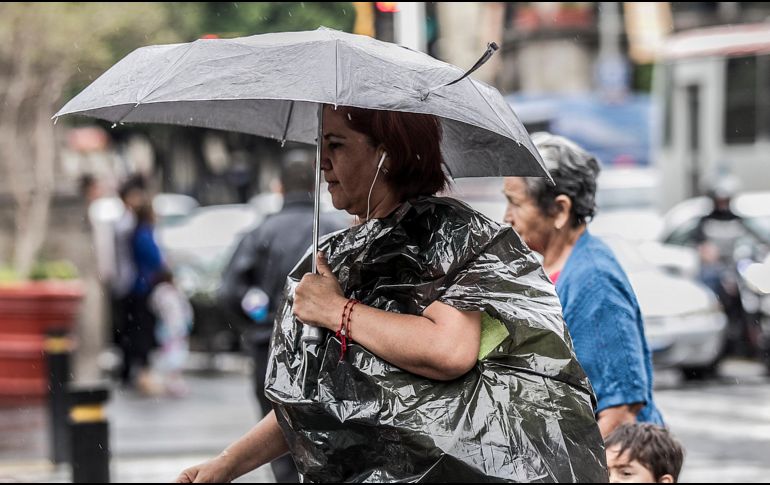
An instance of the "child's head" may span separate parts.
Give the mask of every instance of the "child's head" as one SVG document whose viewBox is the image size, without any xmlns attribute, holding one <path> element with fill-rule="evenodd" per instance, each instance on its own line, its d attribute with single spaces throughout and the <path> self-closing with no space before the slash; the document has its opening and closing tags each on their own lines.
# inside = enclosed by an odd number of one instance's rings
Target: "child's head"
<svg viewBox="0 0 770 485">
<path fill-rule="evenodd" d="M 606 441 L 607 460 L 611 483 L 631 482 L 636 483 L 676 483 L 683 463 L 683 449 L 677 440 L 673 438 L 667 429 L 655 425 L 638 423 L 622 425 L 609 435 Z"/>
</svg>

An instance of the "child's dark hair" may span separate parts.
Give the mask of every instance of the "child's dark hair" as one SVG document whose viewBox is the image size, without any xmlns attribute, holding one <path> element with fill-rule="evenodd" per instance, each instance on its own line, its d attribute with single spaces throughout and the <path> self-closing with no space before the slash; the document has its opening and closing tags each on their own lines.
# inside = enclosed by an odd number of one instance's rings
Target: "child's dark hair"
<svg viewBox="0 0 770 485">
<path fill-rule="evenodd" d="M 628 450 L 628 461 L 637 461 L 652 472 L 656 480 L 660 479 L 663 475 L 670 474 L 677 483 L 684 459 L 684 452 L 682 446 L 670 433 L 667 429 L 656 425 L 645 423 L 637 423 L 635 424 L 625 424 L 615 429 L 607 438 L 605 444 L 607 449 L 619 445 L 618 456 L 622 455 Z"/>
</svg>

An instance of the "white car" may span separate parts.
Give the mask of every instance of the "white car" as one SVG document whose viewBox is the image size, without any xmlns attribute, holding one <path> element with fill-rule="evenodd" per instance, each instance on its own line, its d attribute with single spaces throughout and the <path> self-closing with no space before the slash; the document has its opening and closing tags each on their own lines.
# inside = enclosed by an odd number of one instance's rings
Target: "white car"
<svg viewBox="0 0 770 485">
<path fill-rule="evenodd" d="M 243 235 L 262 221 L 266 217 L 253 206 L 246 204 L 234 204 L 198 207 L 185 217 L 177 220 L 173 224 L 157 225 L 156 237 L 166 259 L 174 274 L 176 283 L 190 298 L 194 311 L 193 346 L 209 352 L 231 351 L 239 349 L 242 330 L 239 319 L 218 304 L 217 295 L 222 273 L 232 254 Z"/>
<path fill-rule="evenodd" d="M 706 197 L 698 197 L 683 201 L 669 210 L 664 217 L 664 225 L 659 239 L 669 244 L 688 246 L 694 244 L 693 240 L 694 232 L 700 219 L 712 210 L 712 202 Z M 766 245 L 770 244 L 770 191 L 760 191 L 740 194 L 735 196 L 731 202 L 731 210 L 736 214 L 742 217 L 746 224 Z"/>
</svg>

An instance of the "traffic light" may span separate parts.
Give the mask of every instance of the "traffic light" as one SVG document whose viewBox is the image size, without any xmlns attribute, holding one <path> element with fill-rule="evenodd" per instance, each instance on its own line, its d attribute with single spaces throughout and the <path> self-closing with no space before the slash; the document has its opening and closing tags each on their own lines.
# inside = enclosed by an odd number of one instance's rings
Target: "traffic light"
<svg viewBox="0 0 770 485">
<path fill-rule="evenodd" d="M 395 30 L 394 17 L 399 10 L 399 2 L 375 2 L 375 35 L 377 39 L 389 42 L 395 42 L 395 37 L 394 28 Z"/>
</svg>

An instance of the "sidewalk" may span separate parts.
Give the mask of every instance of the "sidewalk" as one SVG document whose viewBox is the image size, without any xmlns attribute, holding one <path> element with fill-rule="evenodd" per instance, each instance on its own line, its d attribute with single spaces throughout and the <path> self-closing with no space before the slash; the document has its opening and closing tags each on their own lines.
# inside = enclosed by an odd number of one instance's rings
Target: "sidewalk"
<svg viewBox="0 0 770 485">
<path fill-rule="evenodd" d="M 113 482 L 147 483 L 170 482 L 185 468 L 213 457 L 257 422 L 258 410 L 253 394 L 248 359 L 237 355 L 221 356 L 215 363 L 215 370 L 205 370 L 208 365 L 203 356 L 197 355 L 190 358 L 190 369 L 186 376 L 191 392 L 183 398 L 144 398 L 131 391 L 123 391 L 115 386 L 107 410 L 110 428 L 111 478 Z M 71 481 L 70 465 L 53 466 L 48 460 L 48 428 L 46 407 L 43 405 L 21 409 L 0 409 L 0 481 L 58 483 Z M 267 465 L 241 478 L 237 482 L 274 482 L 272 473 Z"/>
</svg>

